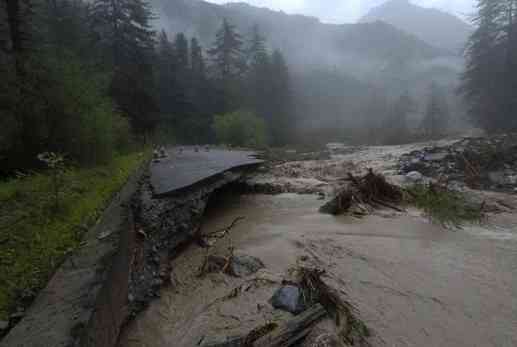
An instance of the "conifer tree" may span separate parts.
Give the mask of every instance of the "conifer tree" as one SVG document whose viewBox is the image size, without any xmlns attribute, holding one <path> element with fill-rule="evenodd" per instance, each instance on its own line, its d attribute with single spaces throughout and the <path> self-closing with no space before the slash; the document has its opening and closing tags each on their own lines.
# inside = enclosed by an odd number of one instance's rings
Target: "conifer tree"
<svg viewBox="0 0 517 347">
<path fill-rule="evenodd" d="M 270 98 L 272 93 L 271 88 L 273 80 L 277 76 L 273 76 L 271 72 L 271 60 L 265 45 L 265 39 L 260 32 L 258 25 L 253 25 L 246 51 L 248 68 L 246 78 L 248 95 L 247 97 L 249 106 L 254 112 L 258 116 L 264 119 L 267 123 L 271 122 L 273 109 Z"/>
<path fill-rule="evenodd" d="M 460 91 L 465 97 L 470 107 L 469 112 L 471 117 L 475 124 L 489 131 L 502 131 L 517 128 L 517 97 L 515 92 L 517 85 L 517 0 L 478 0 L 477 7 L 478 14 L 473 20 L 476 29 L 472 35 L 467 46 L 466 55 L 467 62 Z"/>
<path fill-rule="evenodd" d="M 225 19 L 223 22 L 222 26 L 217 33 L 213 48 L 208 51 L 215 65 L 218 77 L 225 81 L 227 81 L 241 75 L 245 68 L 245 65 L 243 57 L 243 41 L 241 35 L 236 30 L 235 26 L 231 24 Z"/>
<path fill-rule="evenodd" d="M 154 96 L 154 83 L 152 63 L 154 54 L 155 34 L 150 22 L 154 17 L 149 3 L 144 0 L 94 0 L 92 7 L 91 15 L 94 32 L 96 32 L 98 41 L 101 47 L 107 48 L 110 53 L 109 57 L 111 61 L 114 71 L 113 79 L 111 85 L 111 93 L 120 108 L 131 120 L 135 130 L 144 135 L 152 131 L 156 121 L 156 116 L 158 109 Z"/>
<path fill-rule="evenodd" d="M 217 94 L 217 100 L 218 108 L 224 113 L 234 110 L 242 106 L 241 101 L 243 97 L 242 79 L 241 78 L 245 70 L 246 64 L 243 52 L 243 41 L 241 35 L 236 31 L 235 26 L 231 24 L 225 19 L 219 31 L 217 32 L 215 41 L 212 49 L 208 50 L 208 54 L 211 56 L 215 77 L 218 81 L 217 86 L 219 90 Z"/>
<path fill-rule="evenodd" d="M 273 144 L 278 145 L 282 145 L 289 141 L 291 136 L 290 131 L 293 125 L 292 122 L 292 98 L 290 84 L 290 79 L 289 70 L 283 54 L 279 51 L 275 50 L 272 55 L 271 60 L 270 76 L 272 77 L 271 81 L 270 94 L 272 109 L 272 117 L 270 124 L 271 133 Z"/>
<path fill-rule="evenodd" d="M 178 71 L 186 71 L 189 67 L 189 44 L 187 39 L 183 33 L 178 33 L 175 38 L 174 44 L 174 48 L 175 52 Z"/>
</svg>

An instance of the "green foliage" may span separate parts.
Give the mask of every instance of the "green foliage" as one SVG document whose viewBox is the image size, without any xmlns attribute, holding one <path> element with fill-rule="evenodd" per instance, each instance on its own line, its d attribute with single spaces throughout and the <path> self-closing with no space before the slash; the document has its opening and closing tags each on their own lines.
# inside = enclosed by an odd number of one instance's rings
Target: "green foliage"
<svg viewBox="0 0 517 347">
<path fill-rule="evenodd" d="M 53 180 L 52 172 L 17 178 L 0 184 L 0 319 L 5 319 L 7 314 L 17 306 L 21 300 L 30 300 L 44 285 L 55 269 L 70 251 L 77 247 L 86 228 L 93 225 L 113 196 L 124 185 L 128 178 L 143 161 L 146 157 L 141 153 L 114 158 L 111 164 L 91 169 L 70 169 L 64 172 L 60 192 L 60 207 L 58 216 L 54 213 Z"/>
<path fill-rule="evenodd" d="M 416 185 L 407 189 L 407 197 L 408 202 L 423 210 L 431 220 L 442 224 L 446 226 L 459 227 L 466 222 L 481 222 L 483 215 L 482 206 L 474 206 L 466 200 L 462 194 L 454 192 L 444 189 L 440 189 L 434 186 Z"/>
<path fill-rule="evenodd" d="M 466 67 L 463 77 L 461 91 L 469 105 L 469 115 L 475 124 L 491 132 L 497 132 L 513 130 L 517 129 L 517 99 L 516 95 L 517 85 L 517 2 L 513 0 L 477 0 L 477 15 L 473 17 L 473 25 L 475 29 L 471 36 L 466 48 Z"/>
<path fill-rule="evenodd" d="M 105 95 L 109 81 L 106 77 L 95 73 L 70 56 L 66 62 L 62 60 L 56 60 L 50 63 L 53 82 L 52 87 L 45 92 L 50 103 L 50 108 L 54 111 L 51 115 L 51 126 L 54 127 L 48 135 L 52 136 L 49 140 L 49 147 L 67 155 L 80 163 L 89 165 L 108 162 L 117 150 L 124 150 L 129 143 L 130 131 L 128 122 L 117 113 L 111 100 Z"/>
<path fill-rule="evenodd" d="M 255 148 L 259 147 L 263 147 L 267 145 L 267 136 L 266 125 L 264 121 L 248 111 L 237 111 L 231 113 L 215 116 L 214 128 L 217 139 L 220 143 L 227 144 L 234 146 L 245 147 L 251 147 Z"/>
</svg>

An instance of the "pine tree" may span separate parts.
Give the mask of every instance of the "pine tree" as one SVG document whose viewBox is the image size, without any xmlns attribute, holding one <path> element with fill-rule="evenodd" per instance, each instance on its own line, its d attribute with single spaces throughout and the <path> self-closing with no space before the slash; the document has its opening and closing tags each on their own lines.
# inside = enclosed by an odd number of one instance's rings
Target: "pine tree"
<svg viewBox="0 0 517 347">
<path fill-rule="evenodd" d="M 243 57 L 243 41 L 241 35 L 236 31 L 235 26 L 231 24 L 225 19 L 223 22 L 222 26 L 216 35 L 216 39 L 212 49 L 208 51 L 209 55 L 211 56 L 216 68 L 218 77 L 225 81 L 227 81 L 241 75 L 245 68 L 245 63 Z"/>
<path fill-rule="evenodd" d="M 196 37 L 191 39 L 190 50 L 191 50 L 190 55 L 191 67 L 193 78 L 199 81 L 206 79 L 205 62 L 203 55 L 203 51 Z"/>
<path fill-rule="evenodd" d="M 189 44 L 187 39 L 183 33 L 177 33 L 174 43 L 174 48 L 175 52 L 178 71 L 186 71 L 189 67 Z"/>
<path fill-rule="evenodd" d="M 246 79 L 248 95 L 247 98 L 248 107 L 252 109 L 256 115 L 264 119 L 267 123 L 271 123 L 272 116 L 272 106 L 270 102 L 272 80 L 274 77 L 271 72 L 271 60 L 265 45 L 265 39 L 261 34 L 257 24 L 252 27 L 250 38 L 248 42 L 246 51 L 248 68 L 247 69 Z"/>
<path fill-rule="evenodd" d="M 154 96 L 153 58 L 155 33 L 150 23 L 154 18 L 149 3 L 144 0 L 94 0 L 91 15 L 93 28 L 97 35 L 98 43 L 110 52 L 109 57 L 114 70 L 113 79 L 111 85 L 111 93 L 120 108 L 131 120 L 135 130 L 145 135 L 152 131 L 155 125 L 158 108 Z"/>
<path fill-rule="evenodd" d="M 259 26 L 256 23 L 251 29 L 250 38 L 246 50 L 247 62 L 248 66 L 252 67 L 261 64 L 268 59 L 268 53 L 266 47 L 266 41 L 262 34 L 261 34 Z"/>
<path fill-rule="evenodd" d="M 165 31 L 162 30 L 159 35 L 158 39 L 157 54 L 157 74 L 156 72 L 159 100 L 159 106 L 162 117 L 167 117 L 163 121 L 171 127 L 173 123 L 171 117 L 175 110 L 175 104 L 177 89 L 178 89 L 175 76 L 177 64 L 173 45 L 169 40 Z"/>
<path fill-rule="evenodd" d="M 271 78 L 270 95 L 270 103 L 272 107 L 272 118 L 270 122 L 270 128 L 273 144 L 278 146 L 283 145 L 289 141 L 291 137 L 292 119 L 292 98 L 290 84 L 290 77 L 288 67 L 284 57 L 280 51 L 276 50 L 272 53 L 270 73 Z"/>
<path fill-rule="evenodd" d="M 477 8 L 478 14 L 473 20 L 476 29 L 470 38 L 466 52 L 467 63 L 460 91 L 465 97 L 470 107 L 469 113 L 475 124 L 489 131 L 499 131 L 517 128 L 517 97 L 515 91 L 517 87 L 517 0 L 478 0 Z"/>
</svg>

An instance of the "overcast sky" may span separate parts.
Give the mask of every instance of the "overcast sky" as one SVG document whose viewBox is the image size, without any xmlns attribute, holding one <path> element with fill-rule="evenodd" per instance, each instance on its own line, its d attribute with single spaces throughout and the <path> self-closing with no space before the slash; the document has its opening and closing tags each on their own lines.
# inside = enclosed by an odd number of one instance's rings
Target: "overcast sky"
<svg viewBox="0 0 517 347">
<path fill-rule="evenodd" d="M 325 22 L 340 23 L 347 23 L 354 22 L 372 7 L 381 4 L 387 0 L 235 0 L 234 2 L 243 1 L 256 6 L 261 6 L 284 11 L 288 13 L 296 13 L 316 16 Z M 412 3 L 428 7 L 434 7 L 448 11 L 463 18 L 472 13 L 473 9 L 474 0 L 411 0 Z M 207 0 L 219 4 L 233 1 L 224 0 Z"/>
</svg>

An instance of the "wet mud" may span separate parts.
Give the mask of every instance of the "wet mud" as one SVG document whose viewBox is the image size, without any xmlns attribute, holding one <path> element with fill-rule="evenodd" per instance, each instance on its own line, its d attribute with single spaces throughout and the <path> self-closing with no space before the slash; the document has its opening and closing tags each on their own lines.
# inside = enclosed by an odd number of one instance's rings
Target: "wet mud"
<svg viewBox="0 0 517 347">
<path fill-rule="evenodd" d="M 363 320 L 373 332 L 372 342 L 373 346 L 517 346 L 517 216 L 505 213 L 490 216 L 484 225 L 467 226 L 461 230 L 447 230 L 432 224 L 417 211 L 411 210 L 406 213 L 382 210 L 362 219 L 345 216 L 331 216 L 317 213 L 322 202 L 314 195 L 281 194 L 277 195 L 241 195 L 224 194 L 211 203 L 203 220 L 202 233 L 209 233 L 229 225 L 238 217 L 246 217 L 209 251 L 194 244 L 171 262 L 171 285 L 161 290 L 160 297 L 130 323 L 122 335 L 120 345 L 132 347 L 195 346 L 217 337 L 238 335 L 264 324 L 285 319 L 289 314 L 272 308 L 269 300 L 292 266 L 308 261 L 326 270 L 329 276 L 348 293 L 349 298 L 357 307 Z M 226 255 L 230 246 L 236 253 L 254 256 L 262 260 L 267 268 L 247 278 L 239 279 L 218 272 L 199 276 L 199 269 L 207 254 Z"/>
</svg>

